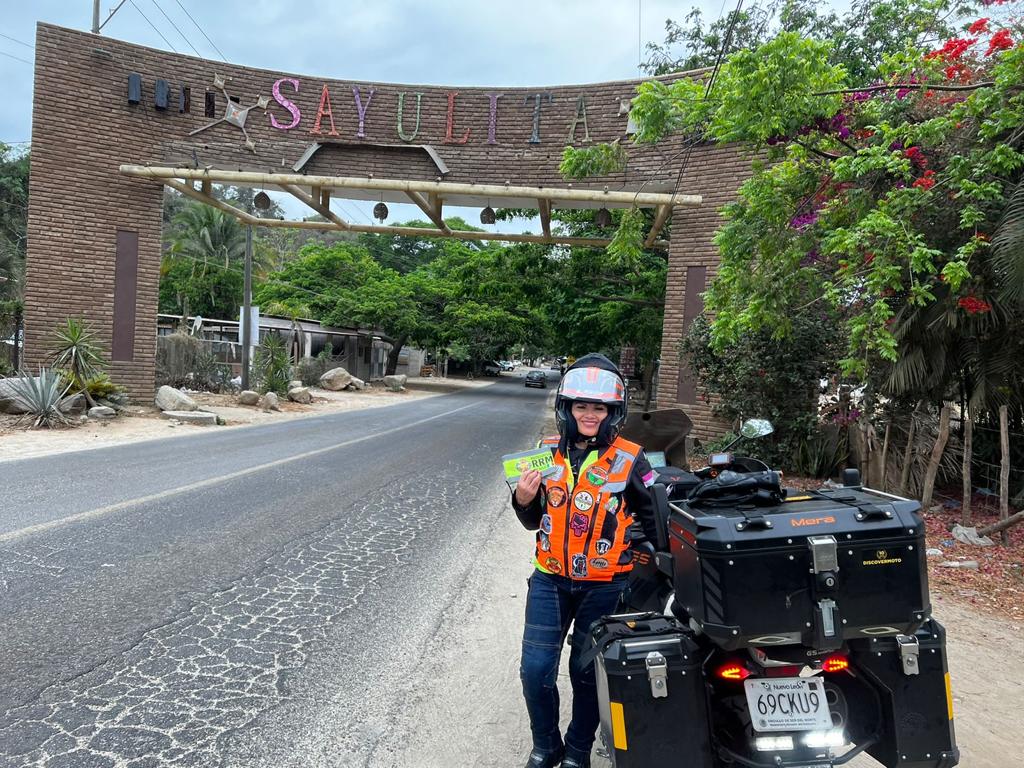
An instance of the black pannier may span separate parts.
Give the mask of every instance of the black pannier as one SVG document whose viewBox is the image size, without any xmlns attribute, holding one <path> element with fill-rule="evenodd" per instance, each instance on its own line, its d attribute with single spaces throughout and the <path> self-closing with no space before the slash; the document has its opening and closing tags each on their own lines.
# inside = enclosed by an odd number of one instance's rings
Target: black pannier
<svg viewBox="0 0 1024 768">
<path fill-rule="evenodd" d="M 670 559 L 659 555 L 659 567 L 674 574 L 675 611 L 723 648 L 801 644 L 821 651 L 840 647 L 845 641 L 914 633 L 930 615 L 925 554 L 925 534 L 919 503 L 867 489 L 841 488 L 810 492 L 790 491 L 787 499 L 768 506 L 745 505 L 715 506 L 678 502 L 671 504 L 668 523 Z"/>
<path fill-rule="evenodd" d="M 712 768 L 705 685 L 701 667 L 701 658 L 691 632 L 673 618 L 653 613 L 610 615 L 595 623 L 591 630 L 596 669 L 602 736 L 608 748 L 614 768 Z"/>
</svg>

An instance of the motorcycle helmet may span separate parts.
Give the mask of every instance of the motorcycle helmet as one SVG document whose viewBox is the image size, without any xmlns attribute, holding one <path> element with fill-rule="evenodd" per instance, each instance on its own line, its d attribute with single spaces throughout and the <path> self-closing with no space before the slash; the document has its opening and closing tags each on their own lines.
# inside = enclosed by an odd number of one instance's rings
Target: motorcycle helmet
<svg viewBox="0 0 1024 768">
<path fill-rule="evenodd" d="M 559 383 L 555 399 L 555 418 L 560 437 L 560 444 L 564 455 L 568 446 L 575 443 L 579 438 L 576 421 L 571 412 L 574 401 L 606 404 L 609 415 L 602 421 L 598 434 L 590 439 L 590 443 L 609 444 L 614 440 L 626 418 L 627 408 L 625 384 L 617 367 L 607 358 L 600 354 L 593 353 L 581 357 L 568 368 Z"/>
</svg>

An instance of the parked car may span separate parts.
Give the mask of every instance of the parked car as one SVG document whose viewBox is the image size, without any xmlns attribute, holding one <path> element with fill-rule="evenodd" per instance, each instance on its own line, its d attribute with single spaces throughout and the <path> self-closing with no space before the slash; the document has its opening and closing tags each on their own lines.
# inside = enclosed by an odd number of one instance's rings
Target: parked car
<svg viewBox="0 0 1024 768">
<path fill-rule="evenodd" d="M 495 361 L 486 361 L 483 366 L 483 371 L 484 375 L 489 375 L 498 376 L 503 368 Z"/>
<path fill-rule="evenodd" d="M 513 362 L 509 361 L 499 361 L 499 365 L 503 371 L 514 371 L 516 366 Z"/>
<path fill-rule="evenodd" d="M 543 388 L 547 388 L 547 376 L 543 371 L 535 370 L 527 373 L 525 380 L 525 386 L 528 387 L 534 386 Z"/>
</svg>

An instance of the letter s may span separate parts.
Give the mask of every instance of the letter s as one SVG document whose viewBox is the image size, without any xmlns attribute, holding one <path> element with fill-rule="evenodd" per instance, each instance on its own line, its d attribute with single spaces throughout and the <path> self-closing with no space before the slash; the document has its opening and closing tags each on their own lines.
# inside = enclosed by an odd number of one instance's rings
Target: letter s
<svg viewBox="0 0 1024 768">
<path fill-rule="evenodd" d="M 286 124 L 279 123 L 273 114 L 268 111 L 270 122 L 273 127 L 280 130 L 289 130 L 294 128 L 301 122 L 301 112 L 296 104 L 281 94 L 281 87 L 282 83 L 290 83 L 298 94 L 300 84 L 298 79 L 290 78 L 283 78 L 278 80 L 273 84 L 272 93 L 274 100 L 289 111 L 292 117 L 292 121 Z"/>
</svg>

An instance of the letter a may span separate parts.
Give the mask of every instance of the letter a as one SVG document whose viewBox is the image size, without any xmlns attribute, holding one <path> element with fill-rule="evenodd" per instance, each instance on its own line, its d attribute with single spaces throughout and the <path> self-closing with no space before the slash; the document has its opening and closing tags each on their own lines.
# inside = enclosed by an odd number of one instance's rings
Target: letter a
<svg viewBox="0 0 1024 768">
<path fill-rule="evenodd" d="M 587 122 L 585 95 L 581 94 L 577 100 L 577 107 L 576 116 L 569 128 L 569 132 L 567 141 L 571 145 L 575 140 L 575 136 L 578 125 L 582 122 L 584 129 L 584 133 L 583 142 L 590 142 L 589 130 Z"/>
<path fill-rule="evenodd" d="M 309 134 L 322 135 L 321 126 L 321 118 L 326 115 L 330 122 L 330 130 L 327 135 L 334 136 L 338 136 L 333 119 L 332 111 L 328 87 L 324 84 L 314 125 Z"/>
</svg>

